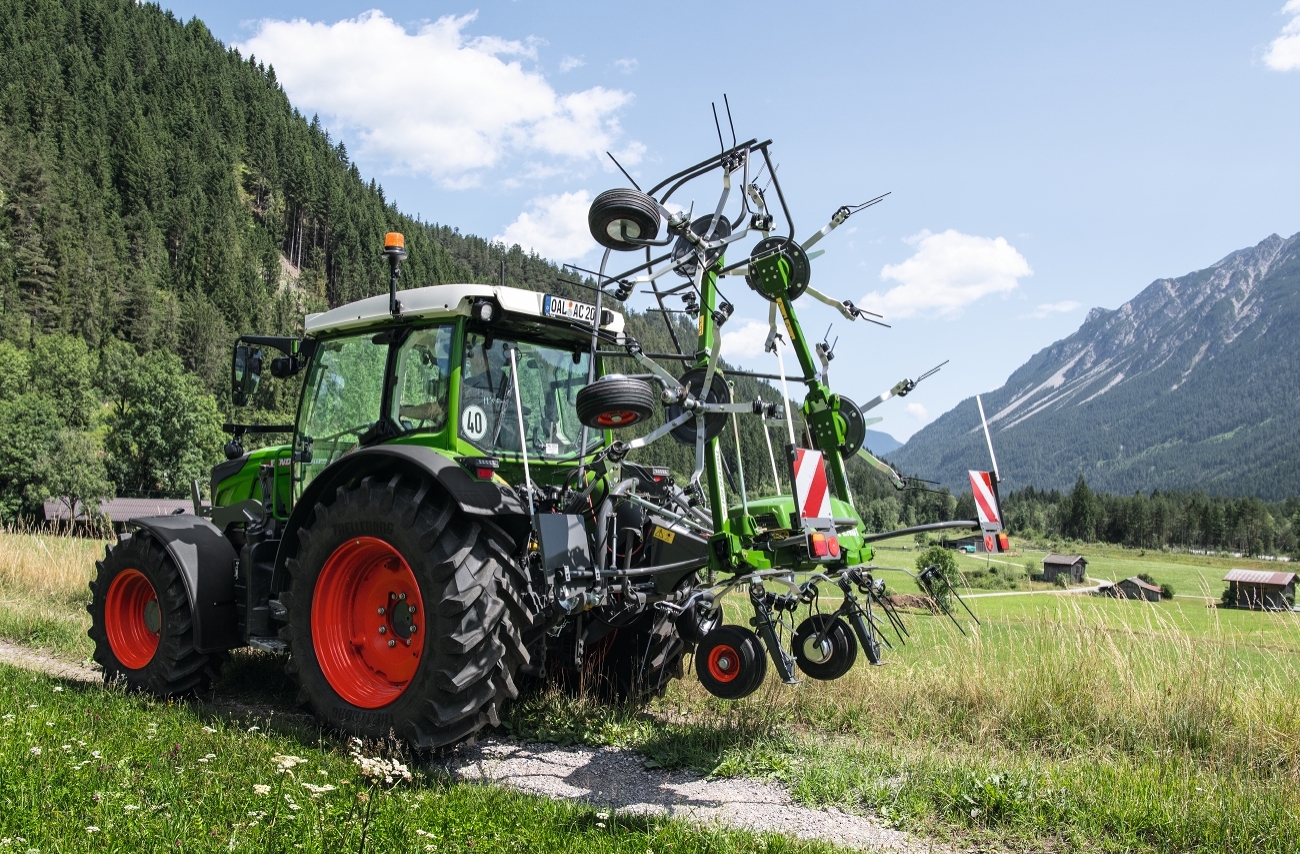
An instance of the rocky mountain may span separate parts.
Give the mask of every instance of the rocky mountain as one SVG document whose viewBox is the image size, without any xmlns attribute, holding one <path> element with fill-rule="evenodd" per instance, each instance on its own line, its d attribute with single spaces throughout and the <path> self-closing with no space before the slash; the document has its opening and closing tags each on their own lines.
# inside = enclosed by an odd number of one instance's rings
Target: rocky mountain
<svg viewBox="0 0 1300 854">
<path fill-rule="evenodd" d="M 1210 267 L 1178 278 L 1157 280 L 1117 310 L 1094 308 L 1076 333 L 1040 351 L 983 400 L 1006 487 L 1069 488 L 1082 473 L 1094 488 L 1118 493 L 1171 489 L 1272 498 L 1300 494 L 1300 260 L 1300 234 L 1285 239 L 1274 234 L 1253 247 L 1235 252 Z M 965 470 L 985 466 L 987 459 L 975 398 L 969 398 L 916 434 L 889 458 L 899 468 L 959 489 L 967 489 Z"/>
</svg>

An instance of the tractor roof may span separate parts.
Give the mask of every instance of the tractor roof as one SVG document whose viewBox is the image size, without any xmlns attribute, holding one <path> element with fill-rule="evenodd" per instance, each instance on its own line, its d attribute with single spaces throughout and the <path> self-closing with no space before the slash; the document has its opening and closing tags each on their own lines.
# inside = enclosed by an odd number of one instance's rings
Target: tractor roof
<svg viewBox="0 0 1300 854">
<path fill-rule="evenodd" d="M 448 318 L 468 315 L 475 299 L 494 298 L 504 312 L 549 321 L 553 320 L 543 314 L 544 293 L 516 288 L 476 284 L 445 284 L 398 291 L 403 320 Z M 306 315 L 305 330 L 307 335 L 315 336 L 337 331 L 363 328 L 390 320 L 388 294 L 382 294 L 343 305 L 326 312 Z M 618 336 L 624 330 L 624 318 L 620 313 L 607 309 L 612 317 L 602 328 Z M 555 319 L 556 323 L 568 328 L 574 327 L 571 322 Z"/>
</svg>

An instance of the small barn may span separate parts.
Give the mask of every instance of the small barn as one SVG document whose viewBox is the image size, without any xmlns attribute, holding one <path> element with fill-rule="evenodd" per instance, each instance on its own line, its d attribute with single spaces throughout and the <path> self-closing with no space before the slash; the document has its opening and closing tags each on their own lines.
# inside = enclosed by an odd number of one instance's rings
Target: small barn
<svg viewBox="0 0 1300 854">
<path fill-rule="evenodd" d="M 982 536 L 978 534 L 959 538 L 942 538 L 940 544 L 946 549 L 958 551 L 968 551 L 973 549 L 976 552 L 984 552 L 984 544 Z"/>
<path fill-rule="evenodd" d="M 117 531 L 125 530 L 129 521 L 135 518 L 158 515 L 168 515 L 178 512 L 193 512 L 193 502 L 189 499 L 135 498 L 114 498 L 99 500 L 99 514 L 107 518 Z M 59 527 L 69 526 L 88 521 L 83 507 L 78 507 L 77 517 L 72 519 L 66 502 L 55 500 L 44 502 L 44 515 L 46 523 Z"/>
<path fill-rule="evenodd" d="M 1070 583 L 1081 583 L 1086 575 L 1087 560 L 1079 555 L 1065 555 L 1049 554 L 1042 559 L 1043 575 L 1042 580 L 1048 583 L 1054 583 L 1058 576 L 1068 576 Z"/>
<path fill-rule="evenodd" d="M 1115 583 L 1104 583 L 1100 585 L 1097 591 L 1099 595 L 1122 599 L 1142 600 L 1154 602 L 1160 601 L 1162 596 L 1160 588 L 1134 576 Z"/>
<path fill-rule="evenodd" d="M 1291 610 L 1295 599 L 1296 573 L 1238 569 L 1232 569 L 1223 579 L 1230 585 L 1223 601 L 1226 606 L 1254 610 Z"/>
</svg>

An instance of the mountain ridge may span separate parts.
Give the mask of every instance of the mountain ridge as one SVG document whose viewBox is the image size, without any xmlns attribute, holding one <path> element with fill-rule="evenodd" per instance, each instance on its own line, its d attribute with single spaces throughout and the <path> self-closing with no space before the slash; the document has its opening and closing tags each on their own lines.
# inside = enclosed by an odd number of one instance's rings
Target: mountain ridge
<svg viewBox="0 0 1300 854">
<path fill-rule="evenodd" d="M 1075 333 L 1036 352 L 1000 388 L 983 396 L 990 429 L 1007 477 L 1014 485 L 1067 488 L 1082 474 L 1097 488 L 1118 492 L 1157 489 L 1203 489 L 1231 494 L 1273 497 L 1300 492 L 1300 443 L 1286 427 L 1288 416 L 1300 416 L 1300 332 L 1300 233 L 1284 239 L 1275 233 L 1254 246 L 1232 252 L 1209 267 L 1179 277 L 1157 279 L 1117 309 L 1093 308 Z M 965 469 L 987 458 L 973 397 L 966 400 L 916 434 L 889 458 L 903 469 L 963 489 Z"/>
</svg>

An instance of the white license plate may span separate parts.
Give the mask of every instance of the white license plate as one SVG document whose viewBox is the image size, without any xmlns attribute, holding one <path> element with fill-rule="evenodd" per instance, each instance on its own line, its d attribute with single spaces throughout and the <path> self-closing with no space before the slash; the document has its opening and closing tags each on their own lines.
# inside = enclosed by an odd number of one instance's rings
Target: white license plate
<svg viewBox="0 0 1300 854">
<path fill-rule="evenodd" d="M 546 294 L 543 303 L 543 315 L 578 321 L 587 324 L 594 324 L 596 315 L 595 306 Z"/>
</svg>

